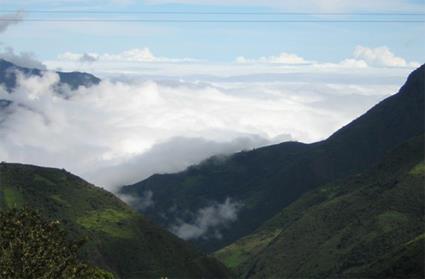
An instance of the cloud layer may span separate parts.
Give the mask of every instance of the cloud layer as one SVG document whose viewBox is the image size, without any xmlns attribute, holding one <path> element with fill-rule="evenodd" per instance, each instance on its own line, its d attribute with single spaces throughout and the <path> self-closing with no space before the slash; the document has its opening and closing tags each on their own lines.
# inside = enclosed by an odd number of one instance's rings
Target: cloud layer
<svg viewBox="0 0 425 279">
<path fill-rule="evenodd" d="M 218 78 L 207 77 L 163 78 L 154 79 L 138 77 L 139 81 L 123 82 L 105 80 L 96 86 L 71 91 L 65 88 L 60 91 L 69 98 L 64 98 L 55 91 L 58 76 L 50 72 L 41 77 L 19 78 L 19 86 L 12 95 L 1 91 L 0 98 L 14 102 L 9 107 L 0 109 L 0 160 L 65 168 L 99 185 L 105 186 L 112 191 L 117 186 L 133 183 L 156 173 L 179 171 L 212 155 L 230 153 L 288 140 L 311 142 L 323 139 L 388 95 L 397 91 L 403 77 L 398 68 L 393 73 L 386 68 L 372 70 L 327 72 L 322 70 L 316 72 L 314 67 L 306 68 L 287 68 L 280 74 L 260 74 Z"/>
<path fill-rule="evenodd" d="M 373 48 L 357 45 L 347 58 L 337 62 L 319 61 L 303 57 L 295 53 L 282 52 L 276 55 L 263 56 L 256 58 L 241 56 L 237 57 L 232 63 L 218 63 L 188 58 L 179 59 L 173 58 L 157 57 L 147 48 L 129 50 L 113 54 L 81 53 L 63 53 L 55 60 L 45 62 L 49 67 L 72 71 L 76 70 L 93 72 L 101 76 L 114 78 L 118 76 L 126 80 L 142 79 L 146 80 L 153 79 L 196 80 L 200 81 L 217 80 L 214 78 L 234 79 L 238 77 L 244 78 L 250 76 L 251 80 L 245 79 L 244 81 L 259 80 L 252 76 L 263 77 L 268 81 L 274 80 L 266 77 L 277 74 L 310 73 L 314 72 L 318 75 L 339 75 L 343 71 L 349 74 L 355 71 L 369 69 L 370 72 L 377 72 L 379 76 L 389 69 L 400 69 L 400 76 L 405 73 L 419 66 L 419 62 L 407 60 L 393 53 L 388 47 L 384 46 Z M 371 75 L 365 75 L 366 79 Z"/>
</svg>

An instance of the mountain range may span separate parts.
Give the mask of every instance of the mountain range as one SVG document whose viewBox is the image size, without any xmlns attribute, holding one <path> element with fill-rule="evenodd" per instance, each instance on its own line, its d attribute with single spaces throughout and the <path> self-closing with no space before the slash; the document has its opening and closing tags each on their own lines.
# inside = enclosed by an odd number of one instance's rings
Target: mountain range
<svg viewBox="0 0 425 279">
<path fill-rule="evenodd" d="M 231 225 L 223 226 L 218 234 L 213 230 L 197 238 L 191 239 L 194 244 L 209 252 L 216 251 L 240 238 L 253 232 L 266 221 L 298 199 L 305 193 L 332 181 L 362 172 L 380 162 L 387 153 L 406 141 L 424 132 L 424 92 L 425 66 L 421 66 L 411 74 L 399 92 L 384 100 L 364 114 L 336 132 L 324 141 L 311 144 L 305 144 L 297 142 L 287 142 L 250 151 L 241 152 L 225 158 L 219 157 L 211 158 L 182 172 L 171 174 L 155 175 L 136 184 L 123 187 L 121 193 L 142 199 L 148 194 L 153 198 L 154 206 L 143 209 L 144 215 L 164 227 L 173 230 L 178 222 L 185 224 L 196 224 L 199 212 L 213 203 L 222 203 L 231 198 L 240 205 L 237 218 Z M 137 208 L 137 204 L 132 205 Z"/>
</svg>

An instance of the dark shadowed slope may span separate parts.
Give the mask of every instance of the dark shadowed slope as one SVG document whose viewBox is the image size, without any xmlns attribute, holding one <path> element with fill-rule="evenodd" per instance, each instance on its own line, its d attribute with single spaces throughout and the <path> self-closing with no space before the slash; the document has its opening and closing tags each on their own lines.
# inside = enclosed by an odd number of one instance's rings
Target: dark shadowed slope
<svg viewBox="0 0 425 279">
<path fill-rule="evenodd" d="M 130 195 L 142 197 L 151 191 L 155 206 L 145 209 L 145 214 L 158 223 L 168 228 L 176 224 L 178 219 L 191 223 L 196 221 L 196 212 L 214 202 L 222 202 L 230 198 L 243 204 L 236 221 L 230 225 L 221 229 L 221 237 L 213 230 L 203 236 L 192 240 L 207 251 L 214 251 L 252 232 L 264 222 L 276 214 L 307 191 L 336 179 L 360 172 L 380 161 L 386 153 L 410 138 L 424 132 L 424 87 L 425 65 L 413 72 L 399 92 L 378 104 L 362 116 L 341 129 L 325 141 L 307 145 L 301 143 L 289 142 L 252 151 L 238 153 L 225 159 L 212 159 L 178 174 L 155 175 L 146 180 L 123 188 L 122 192 Z"/>
<path fill-rule="evenodd" d="M 91 185 L 79 178 L 63 170 L 16 164 L 0 163 L 0 208 L 27 207 L 39 210 L 44 217 L 61 220 L 65 228 L 77 239 L 87 236 L 89 241 L 84 250 L 82 257 L 94 264 L 113 272 L 123 278 L 158 278 L 162 277 L 177 278 L 218 278 L 227 277 L 226 268 L 219 262 L 194 251 L 188 244 L 147 221 L 110 193 Z"/>
<path fill-rule="evenodd" d="M 40 76 L 47 71 L 36 69 L 32 69 L 18 66 L 0 58 L 0 85 L 4 86 L 6 90 L 10 92 L 16 87 L 17 77 L 17 71 L 26 76 Z M 76 89 L 80 86 L 85 86 L 87 87 L 98 84 L 101 80 L 93 75 L 87 73 L 73 72 L 56 72 L 59 76 L 61 83 L 68 85 L 72 89 Z"/>
<path fill-rule="evenodd" d="M 424 278 L 424 241 L 425 237 L 424 202 L 425 165 L 424 160 L 424 136 L 421 135 L 400 146 L 375 167 L 361 174 L 330 183 L 304 195 L 267 222 L 254 233 L 217 252 L 216 255 L 243 278 Z"/>
</svg>

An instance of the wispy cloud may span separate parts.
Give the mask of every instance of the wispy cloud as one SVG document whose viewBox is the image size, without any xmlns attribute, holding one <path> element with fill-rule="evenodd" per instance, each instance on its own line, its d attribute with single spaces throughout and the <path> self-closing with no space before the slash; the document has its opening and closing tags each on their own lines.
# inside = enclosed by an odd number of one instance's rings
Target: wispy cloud
<svg viewBox="0 0 425 279">
<path fill-rule="evenodd" d="M 181 238 L 186 240 L 202 238 L 221 238 L 220 230 L 230 225 L 237 220 L 237 214 L 243 205 L 236 201 L 232 201 L 229 197 L 222 203 L 214 203 L 213 205 L 199 209 L 196 213 L 193 222 L 185 222 L 181 221 L 177 224 L 171 227 L 169 230 Z"/>
<path fill-rule="evenodd" d="M 143 211 L 148 208 L 153 207 L 155 203 L 153 199 L 153 192 L 149 190 L 145 192 L 139 197 L 136 197 L 132 195 L 118 194 L 119 198 L 134 208 L 138 210 Z"/>
<path fill-rule="evenodd" d="M 136 48 L 113 54 L 107 53 L 103 53 L 101 54 L 93 52 L 91 53 L 77 53 L 67 52 L 59 55 L 57 59 L 64 61 L 97 62 L 95 61 L 108 62 L 116 62 L 120 63 L 125 62 L 148 63 L 161 62 L 173 63 L 186 62 L 194 62 L 199 60 L 188 58 L 176 58 L 158 57 L 153 54 L 150 49 L 145 47 L 146 48 Z"/>
<path fill-rule="evenodd" d="M 0 33 L 5 32 L 10 26 L 15 25 L 23 21 L 24 17 L 24 13 L 19 11 L 18 12 L 9 14 L 1 15 L 0 16 Z"/>
</svg>

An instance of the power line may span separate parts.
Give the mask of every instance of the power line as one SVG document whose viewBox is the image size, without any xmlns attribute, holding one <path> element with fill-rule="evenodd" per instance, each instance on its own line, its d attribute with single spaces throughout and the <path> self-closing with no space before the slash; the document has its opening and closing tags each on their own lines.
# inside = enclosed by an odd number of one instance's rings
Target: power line
<svg viewBox="0 0 425 279">
<path fill-rule="evenodd" d="M 169 14 L 178 15 L 313 15 L 338 16 L 371 16 L 369 15 L 378 16 L 425 16 L 425 13 L 413 12 L 234 12 L 204 11 L 107 11 L 85 10 L 22 10 L 22 12 L 28 13 L 51 14 L 143 14 L 166 15 L 171 15 Z M 7 13 L 16 12 L 16 10 L 0 10 L 0 13 Z"/>
<path fill-rule="evenodd" d="M 256 20 L 258 19 L 250 20 L 216 20 L 196 19 L 192 20 L 180 19 L 43 19 L 39 18 L 33 19 L 23 19 L 18 18 L 14 19 L 0 19 L 0 22 L 14 22 L 12 21 L 21 22 L 48 22 L 52 23 L 59 22 L 84 22 L 88 23 L 93 22 L 102 22 L 107 23 L 111 22 L 122 23 L 144 23 L 142 22 L 149 23 L 425 23 L 425 20 L 357 20 L 328 20 L 324 19 L 314 20 Z"/>
</svg>

